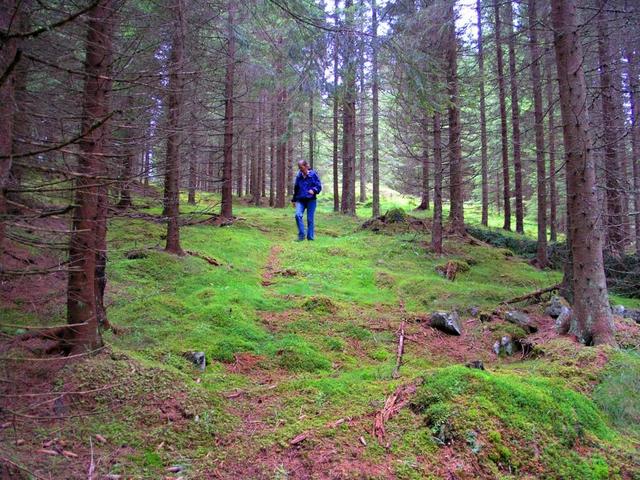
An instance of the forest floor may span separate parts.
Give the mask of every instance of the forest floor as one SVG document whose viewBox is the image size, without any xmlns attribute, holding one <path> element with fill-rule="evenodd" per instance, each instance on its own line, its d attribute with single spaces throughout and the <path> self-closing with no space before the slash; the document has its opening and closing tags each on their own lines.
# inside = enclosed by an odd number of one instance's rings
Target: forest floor
<svg viewBox="0 0 640 480">
<path fill-rule="evenodd" d="M 361 219 L 332 214 L 328 198 L 318 208 L 316 242 L 296 242 L 292 209 L 281 210 L 235 205 L 236 222 L 221 228 L 206 220 L 216 198 L 204 195 L 197 206 L 182 208 L 191 225 L 181 228 L 183 248 L 192 253 L 180 258 L 161 251 L 166 226 L 157 221 L 159 200 L 137 196 L 137 209 L 109 222 L 108 317 L 115 328 L 104 333 L 106 348 L 82 362 L 42 355 L 37 346 L 16 345 L 5 339 L 1 350 L 0 462 L 3 478 L 104 479 L 132 478 L 235 479 L 469 479 L 486 478 L 639 479 L 640 471 L 640 325 L 617 317 L 619 348 L 581 346 L 567 336 L 558 336 L 542 305 L 517 305 L 534 320 L 539 330 L 532 335 L 504 320 L 505 300 L 557 284 L 560 272 L 538 270 L 508 251 L 450 238 L 442 258 L 428 252 L 429 233 L 412 225 L 378 233 L 361 228 L 369 209 L 361 209 Z M 23 333 L 23 326 L 64 323 L 63 276 L 14 288 L 2 285 L 2 333 Z M 464 332 L 452 337 L 427 325 L 432 311 L 457 309 Z M 496 356 L 491 346 L 507 334 L 531 347 L 526 353 Z M 442 277 L 435 269 L 452 259 L 461 266 L 454 281 Z M 183 356 L 184 352 L 206 352 L 207 366 L 202 372 Z M 404 351 L 398 377 L 393 378 L 401 324 L 404 329 Z M 32 256 L 31 264 L 47 263 L 27 249 L 9 249 L 16 261 Z M 638 301 L 615 297 L 612 302 L 638 307 Z M 482 360 L 485 370 L 466 367 L 465 363 Z"/>
</svg>

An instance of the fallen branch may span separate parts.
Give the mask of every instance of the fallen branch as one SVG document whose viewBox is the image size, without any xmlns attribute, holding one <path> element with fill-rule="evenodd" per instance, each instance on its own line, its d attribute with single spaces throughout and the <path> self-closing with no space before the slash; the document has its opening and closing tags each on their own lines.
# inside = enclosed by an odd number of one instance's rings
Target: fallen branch
<svg viewBox="0 0 640 480">
<path fill-rule="evenodd" d="M 516 303 L 520 303 L 520 302 L 534 298 L 539 300 L 540 296 L 546 293 L 549 293 L 559 289 L 561 285 L 556 283 L 556 285 L 542 289 L 536 291 L 528 294 L 517 297 L 507 301 L 501 302 L 506 305 Z"/>
<path fill-rule="evenodd" d="M 396 360 L 396 364 L 392 374 L 392 378 L 399 378 L 399 370 L 402 362 L 402 358 L 404 350 L 405 328 L 405 320 L 402 320 L 399 330 L 399 335 L 397 351 Z"/>
<path fill-rule="evenodd" d="M 386 432 L 384 423 L 396 414 L 408 403 L 410 396 L 414 394 L 416 390 L 416 384 L 400 385 L 391 396 L 386 399 L 384 407 L 376 414 L 373 430 L 373 436 L 378 439 L 379 443 L 383 444 Z"/>
<path fill-rule="evenodd" d="M 184 252 L 193 257 L 199 258 L 214 266 L 221 266 L 220 262 L 214 258 L 206 256 L 194 251 L 189 251 L 187 250 Z"/>
</svg>

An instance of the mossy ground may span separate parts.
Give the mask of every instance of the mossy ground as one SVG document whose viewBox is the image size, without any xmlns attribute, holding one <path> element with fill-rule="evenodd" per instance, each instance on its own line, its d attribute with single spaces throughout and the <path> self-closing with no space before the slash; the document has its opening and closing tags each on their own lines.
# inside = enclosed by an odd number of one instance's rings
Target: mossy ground
<svg viewBox="0 0 640 480">
<path fill-rule="evenodd" d="M 68 470 L 86 479 L 89 436 L 104 435 L 109 443 L 94 446 L 101 474 L 118 474 L 128 478 L 162 478 L 169 466 L 180 465 L 185 478 L 639 478 L 638 453 L 640 434 L 637 428 L 638 355 L 622 351 L 582 348 L 566 338 L 539 345 L 532 358 L 519 361 L 494 357 L 488 346 L 503 333 L 522 334 L 506 323 L 481 324 L 466 314 L 469 307 L 490 311 L 502 301 L 559 282 L 560 272 L 540 271 L 499 249 L 446 241 L 446 258 L 429 253 L 426 231 L 383 235 L 359 228 L 370 210 L 360 205 L 358 219 L 332 213 L 330 198 L 320 200 L 315 242 L 295 243 L 293 211 L 235 205 L 235 224 L 223 228 L 204 224 L 181 228 L 183 249 L 219 260 L 219 267 L 194 256 L 177 257 L 162 252 L 164 225 L 141 219 L 115 218 L 109 224 L 108 314 L 118 333 L 106 332 L 107 351 L 84 363 L 66 367 L 57 373 L 55 389 L 105 389 L 69 404 L 70 411 L 84 415 L 37 426 L 27 444 L 17 448 L 2 440 L 2 449 L 39 472 Z M 373 416 L 398 385 L 421 381 L 411 409 L 406 408 L 388 422 L 386 447 L 372 437 Z M 444 338 L 418 321 L 431 311 L 457 308 L 469 333 L 462 338 Z M 24 453 L 53 437 L 62 438 L 81 456 L 82 462 L 59 458 L 33 459 Z M 400 379 L 392 379 L 397 341 L 396 331 L 402 319 L 408 320 L 406 349 Z M 452 282 L 439 275 L 434 267 L 452 259 L 470 265 Z M 205 351 L 209 365 L 202 373 L 181 356 L 187 351 Z M 202 194 L 196 207 L 182 206 L 185 213 L 209 210 L 217 197 Z M 461 367 L 461 359 L 483 358 L 487 372 Z M 37 321 L 14 310 L 7 312 L 12 324 Z M 137 198 L 137 204 L 148 203 L 147 213 L 159 214 L 158 202 Z M 127 259 L 127 251 L 147 248 L 145 258 Z M 413 207 L 410 199 L 396 198 L 390 206 Z M 293 447 L 289 442 L 303 433 L 306 438 Z M 410 212 L 424 218 L 430 212 Z"/>
</svg>

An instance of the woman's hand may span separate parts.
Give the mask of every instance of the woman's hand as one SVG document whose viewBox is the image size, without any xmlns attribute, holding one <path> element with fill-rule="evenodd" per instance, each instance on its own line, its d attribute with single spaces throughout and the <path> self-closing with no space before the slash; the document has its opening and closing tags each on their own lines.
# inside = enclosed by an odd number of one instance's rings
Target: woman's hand
<svg viewBox="0 0 640 480">
<path fill-rule="evenodd" d="M 315 195 L 315 191 L 313 189 L 309 189 L 311 190 L 308 190 L 308 193 L 311 195 Z"/>
</svg>

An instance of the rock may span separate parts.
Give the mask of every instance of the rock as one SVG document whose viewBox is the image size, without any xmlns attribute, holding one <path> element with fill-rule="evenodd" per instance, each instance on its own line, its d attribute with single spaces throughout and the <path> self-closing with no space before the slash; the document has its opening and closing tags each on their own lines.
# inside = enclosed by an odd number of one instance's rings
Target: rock
<svg viewBox="0 0 640 480">
<path fill-rule="evenodd" d="M 482 448 L 482 444 L 478 441 L 478 436 L 477 432 L 473 431 L 468 431 L 466 435 L 466 441 L 471 450 L 474 454 L 479 454 Z"/>
<path fill-rule="evenodd" d="M 480 313 L 480 309 L 477 307 L 473 306 L 469 308 L 469 314 L 473 317 L 477 317 Z"/>
<path fill-rule="evenodd" d="M 185 352 L 183 355 L 186 359 L 190 361 L 195 365 L 202 371 L 204 371 L 206 366 L 206 357 L 204 352 Z"/>
<path fill-rule="evenodd" d="M 569 331 L 571 315 L 572 315 L 572 308 L 563 305 L 560 313 L 556 319 L 555 324 L 555 328 L 557 333 L 561 334 L 565 334 Z"/>
<path fill-rule="evenodd" d="M 485 370 L 483 363 L 481 360 L 475 360 L 467 363 L 465 366 L 469 368 L 473 368 L 481 370 Z"/>
<path fill-rule="evenodd" d="M 613 307 L 612 311 L 614 315 L 622 316 L 623 318 L 630 319 L 636 322 L 636 323 L 640 323 L 640 309 L 628 309 L 622 305 L 618 305 Z"/>
<path fill-rule="evenodd" d="M 545 310 L 545 314 L 555 319 L 562 313 L 562 307 L 568 307 L 568 304 L 565 299 L 555 294 L 551 299 L 547 306 Z"/>
<path fill-rule="evenodd" d="M 462 331 L 458 315 L 456 311 L 446 312 L 439 311 L 432 314 L 430 320 L 430 326 L 431 326 L 445 333 L 453 335 L 461 335 Z"/>
<path fill-rule="evenodd" d="M 625 308 L 623 305 L 617 305 L 612 307 L 612 311 L 613 315 L 616 315 L 624 317 L 626 309 Z"/>
<path fill-rule="evenodd" d="M 538 329 L 532 322 L 528 315 L 522 312 L 518 311 L 510 311 L 505 314 L 504 319 L 509 322 L 513 323 L 521 327 L 529 333 L 535 333 Z"/>
<path fill-rule="evenodd" d="M 515 343 L 510 335 L 504 335 L 501 339 L 496 341 L 493 346 L 493 350 L 496 355 L 504 355 L 511 356 L 517 348 Z"/>
</svg>

